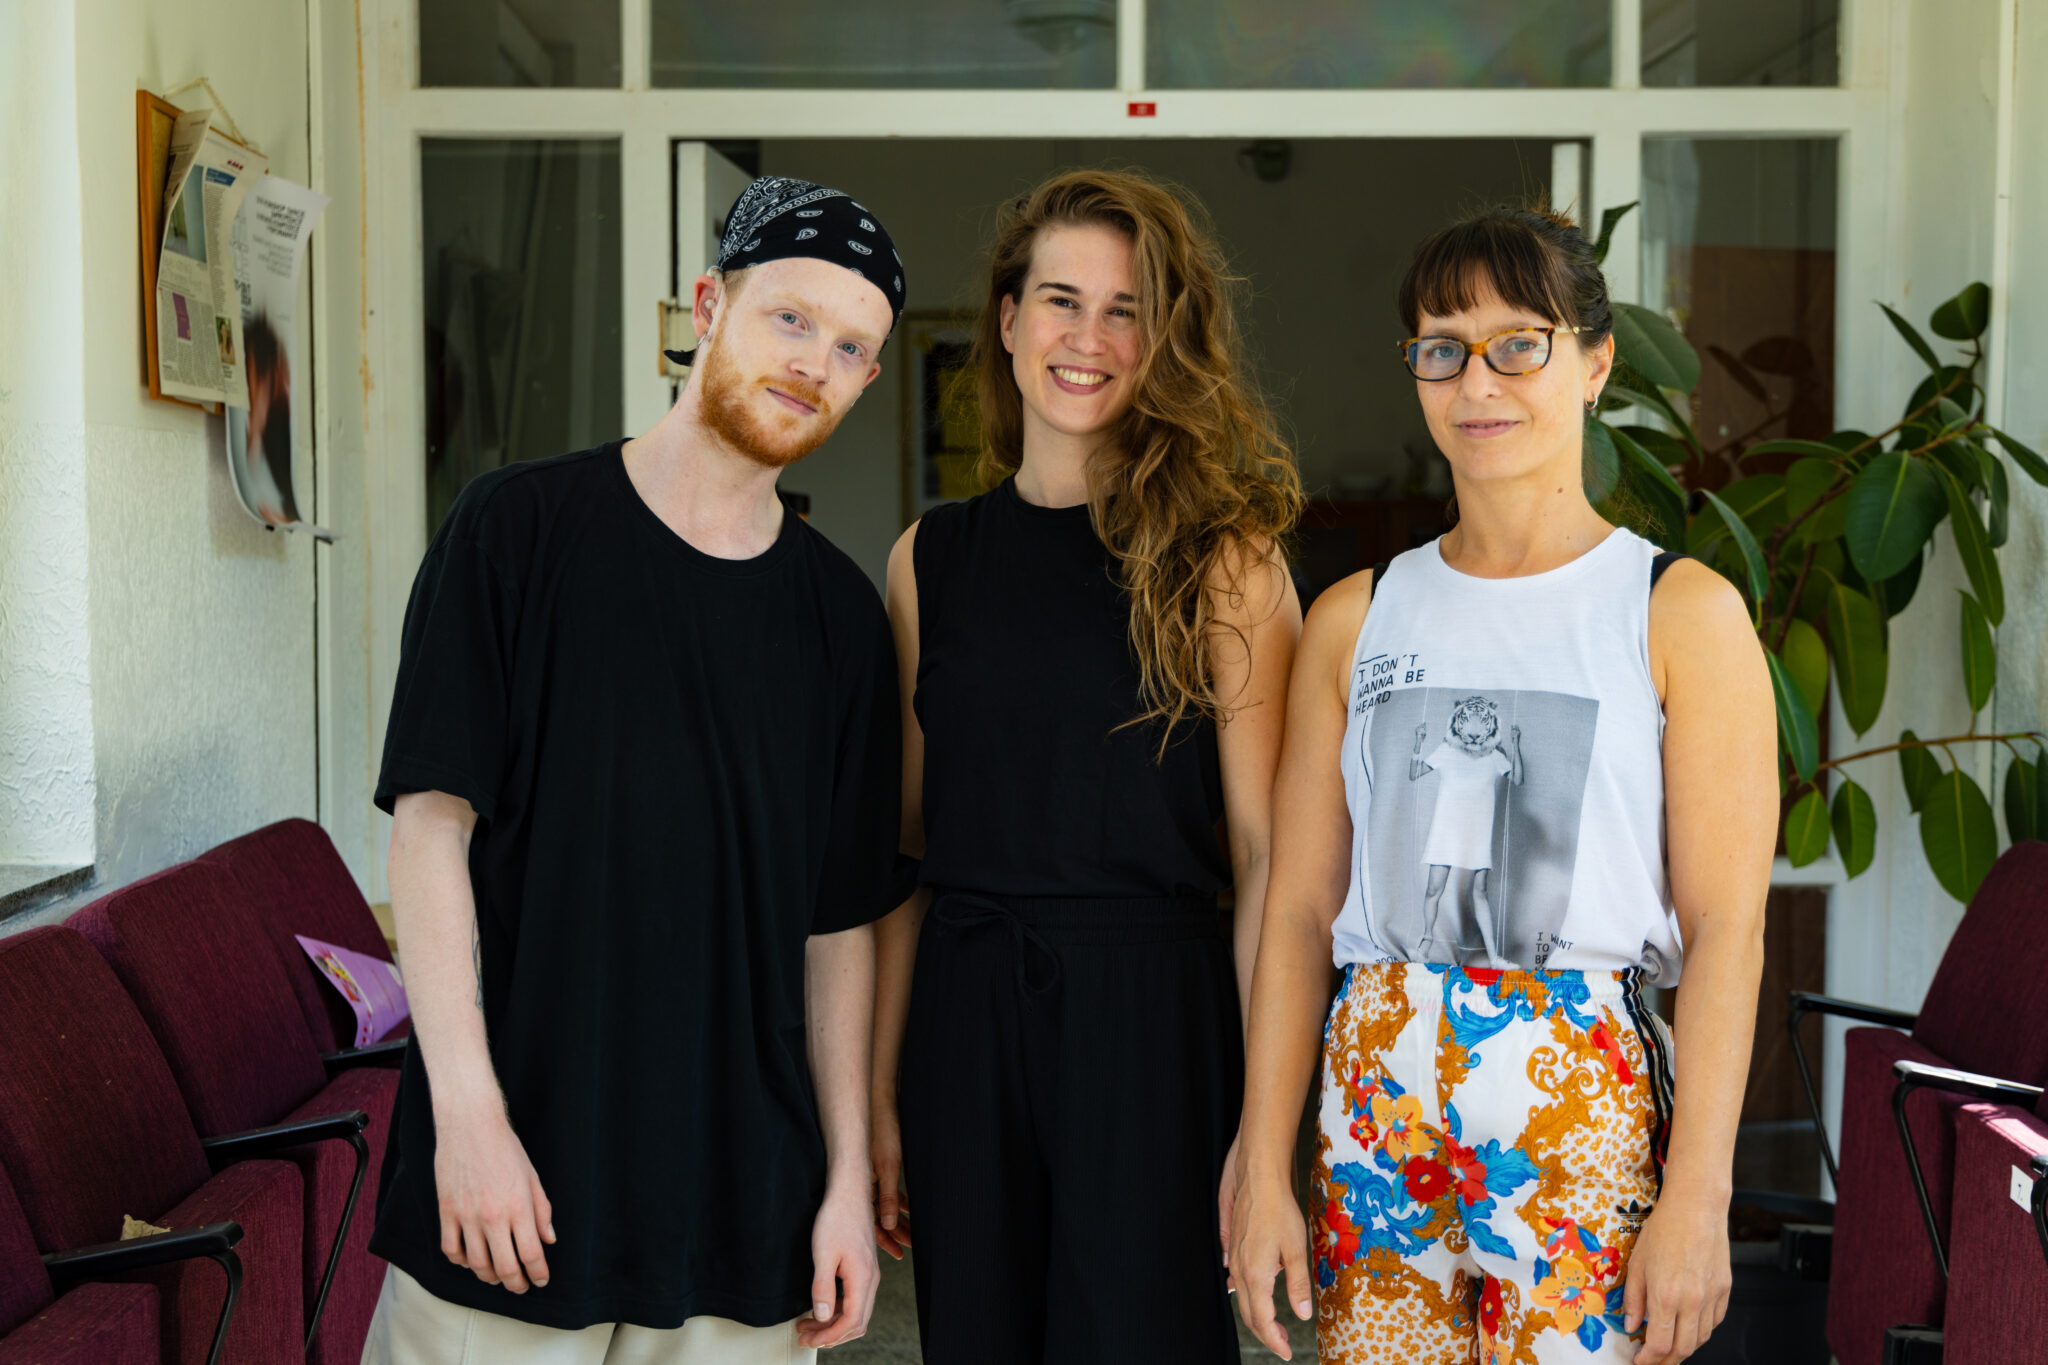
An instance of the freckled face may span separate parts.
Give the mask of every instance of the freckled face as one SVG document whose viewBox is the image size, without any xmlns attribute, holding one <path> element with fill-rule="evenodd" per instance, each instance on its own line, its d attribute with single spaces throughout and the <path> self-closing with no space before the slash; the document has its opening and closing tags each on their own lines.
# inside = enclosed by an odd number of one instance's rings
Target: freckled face
<svg viewBox="0 0 2048 1365">
<path fill-rule="evenodd" d="M 1142 352 L 1137 292 L 1132 276 L 1130 239 L 1108 226 L 1089 224 L 1053 226 L 1040 233 L 1020 295 L 1004 297 L 1000 317 L 1002 340 L 1013 357 L 1013 372 L 1022 397 L 1027 430 L 1033 424 L 1066 436 L 1090 436 L 1108 429 L 1129 409 L 1133 377 Z"/>
<path fill-rule="evenodd" d="M 821 445 L 879 371 L 878 355 L 891 327 L 891 308 L 879 289 L 841 266 L 811 258 L 787 258 L 763 263 L 728 281 L 703 358 L 702 414 L 706 424 L 737 451 L 763 464 L 779 467 L 793 463 Z"/>
<path fill-rule="evenodd" d="M 1543 368 L 1527 374 L 1499 375 L 1475 351 L 1458 378 L 1435 382 L 1415 380 L 1418 398 L 1433 438 L 1461 480 L 1528 478 L 1555 465 L 1569 467 L 1571 480 L 1577 482 L 1586 400 L 1597 396 L 1612 367 L 1612 337 L 1588 350 L 1551 318 L 1504 303 L 1489 289 L 1468 309 L 1448 315 L 1423 314 L 1418 335 L 1452 337 L 1473 345 L 1510 329 L 1558 327 L 1551 337 L 1551 355 Z"/>
</svg>

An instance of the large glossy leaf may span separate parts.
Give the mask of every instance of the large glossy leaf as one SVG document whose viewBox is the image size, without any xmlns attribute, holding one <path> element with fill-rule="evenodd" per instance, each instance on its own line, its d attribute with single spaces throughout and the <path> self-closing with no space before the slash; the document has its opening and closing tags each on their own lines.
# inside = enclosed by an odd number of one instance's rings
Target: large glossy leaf
<svg viewBox="0 0 2048 1365">
<path fill-rule="evenodd" d="M 1988 471 L 1988 539 L 1992 549 L 2002 548 L 2009 537 L 2010 485 L 2004 462 L 1981 447 L 1976 447 Z"/>
<path fill-rule="evenodd" d="M 1888 653 L 1883 619 L 1871 598 L 1831 577 L 1827 581 L 1826 619 L 1837 690 L 1846 717 L 1857 735 L 1866 732 L 1875 721 L 1884 701 L 1888 668 Z"/>
<path fill-rule="evenodd" d="M 1952 298 L 1936 308 L 1930 319 L 1930 328 L 1939 336 L 1957 342 L 1970 341 L 1982 335 L 1989 325 L 1990 289 L 1981 282 L 1972 282 Z"/>
<path fill-rule="evenodd" d="M 1906 413 L 1916 412 L 1933 401 L 1937 395 L 1945 393 L 1967 411 L 1975 413 L 1981 405 L 1982 392 L 1971 379 L 1968 367 L 1947 365 L 1925 377 L 1906 404 Z"/>
<path fill-rule="evenodd" d="M 1967 494 L 1955 479 L 1943 472 L 1938 475 L 1946 497 L 1956 548 L 1972 588 L 1993 627 L 2002 623 L 2004 607 L 2002 576 L 1986 530 Z"/>
<path fill-rule="evenodd" d="M 1582 480 L 1588 501 L 1597 506 L 1612 497 L 1620 482 L 1619 456 L 1609 428 L 1605 423 L 1589 417 L 1584 422 L 1582 446 Z"/>
<path fill-rule="evenodd" d="M 1852 780 L 1840 777 L 1832 803 L 1831 820 L 1835 842 L 1847 876 L 1853 879 L 1867 869 L 1875 856 L 1876 818 L 1873 802 L 1866 790 Z"/>
<path fill-rule="evenodd" d="M 1700 443 L 1689 422 L 1655 384 L 1635 373 L 1624 363 L 1618 362 L 1604 392 L 1613 394 L 1616 400 L 1635 404 L 1649 409 L 1670 423 L 1685 447 L 1687 460 L 1696 457 L 1701 450 Z"/>
<path fill-rule="evenodd" d="M 1921 811 L 1935 783 L 1941 777 L 1942 769 L 1930 750 L 1918 745 L 1918 737 L 1911 728 L 1901 731 L 1900 744 L 1907 746 L 1899 750 L 1902 784 L 1911 810 L 1916 813 Z"/>
<path fill-rule="evenodd" d="M 1812 713 L 1817 717 L 1824 714 L 1829 673 L 1829 662 L 1826 645 L 1819 632 L 1807 621 L 1794 617 L 1788 624 L 1780 656 Z"/>
<path fill-rule="evenodd" d="M 1842 452 L 1839 448 L 1817 441 L 1790 439 L 1782 439 L 1762 442 L 1746 447 L 1742 453 L 1742 459 L 1768 454 L 1789 453 L 1829 460 L 1838 459 Z"/>
<path fill-rule="evenodd" d="M 1693 348 L 1664 315 L 1636 304 L 1616 302 L 1613 306 L 1614 337 L 1618 354 L 1635 372 L 1661 388 L 1690 392 L 1699 385 L 1700 361 Z"/>
<path fill-rule="evenodd" d="M 1662 485 L 1682 503 L 1686 495 L 1685 490 L 1652 447 L 1647 446 L 1635 435 L 1641 428 L 1610 428 L 1610 435 L 1617 450 L 1640 468 L 1645 475 Z M 1663 433 L 1656 433 L 1667 442 L 1676 444 L 1675 439 Z"/>
<path fill-rule="evenodd" d="M 1927 454 L 1928 458 L 1954 478 L 1968 491 L 1975 491 L 1984 486 L 1985 470 L 1966 440 L 1952 439 L 1936 445 Z"/>
<path fill-rule="evenodd" d="M 1779 656 L 1767 653 L 1766 657 L 1772 683 L 1781 740 L 1796 773 L 1805 780 L 1812 781 L 1818 761 L 1818 731 L 1814 713 L 1808 706 L 1796 681 Z"/>
<path fill-rule="evenodd" d="M 1874 597 L 1887 619 L 1895 617 L 1903 612 L 1914 596 L 1921 578 L 1926 558 L 1925 550 L 1915 555 L 1904 569 L 1877 585 Z"/>
<path fill-rule="evenodd" d="M 1596 262 L 1604 262 L 1612 241 L 1613 234 L 1621 219 L 1638 205 L 1640 201 L 1632 201 L 1628 204 L 1606 209 L 1602 215 L 1598 236 L 1592 248 Z"/>
<path fill-rule="evenodd" d="M 2001 430 L 1992 428 L 1992 434 L 2006 451 L 2037 484 L 2048 486 L 2048 461 L 2030 448 Z"/>
<path fill-rule="evenodd" d="M 1945 892 L 1967 905 L 1996 858 L 1997 828 L 1991 805 L 1976 782 L 1960 769 L 1950 769 L 1933 785 L 1920 816 L 1921 842 L 1930 866 Z"/>
<path fill-rule="evenodd" d="M 1786 818 L 1784 833 L 1787 860 L 1794 867 L 1805 866 L 1817 860 L 1826 852 L 1830 834 L 1829 810 L 1819 790 L 1815 789 L 1807 792 L 1796 802 Z"/>
<path fill-rule="evenodd" d="M 1845 533 L 1851 560 L 1867 580 L 1882 580 L 1901 570 L 1926 542 L 1946 509 L 1940 475 L 1929 465 L 1895 450 L 1878 456 L 1859 472 L 1848 491 Z"/>
<path fill-rule="evenodd" d="M 1832 458 L 1808 456 L 1794 461 L 1784 473 L 1785 504 L 1784 515 L 1788 518 L 1797 517 L 1808 509 L 1843 476 Z"/>
<path fill-rule="evenodd" d="M 1931 347 L 1910 323 L 1888 306 L 1880 303 L 1880 307 L 1895 327 L 1932 371 L 1938 372 L 1944 367 Z"/>
<path fill-rule="evenodd" d="M 1967 697 L 1974 712 L 1981 711 L 1990 697 L 1996 677 L 1996 652 L 1991 625 L 1981 605 L 1969 593 L 1958 593 L 1962 600 L 1961 623 L 1961 657 Z"/>
<path fill-rule="evenodd" d="M 2040 817 L 2038 776 L 2035 764 L 2023 758 L 2015 757 L 2007 771 L 2004 792 L 2004 807 L 2009 841 L 2016 842 L 2039 838 L 2043 832 Z"/>
<path fill-rule="evenodd" d="M 1745 570 L 1751 600 L 1759 612 L 1768 595 L 1769 579 L 1765 560 L 1762 551 L 1741 515 L 1712 491 L 1700 490 L 1704 497 L 1719 513 L 1726 529 L 1740 555 Z"/>
</svg>

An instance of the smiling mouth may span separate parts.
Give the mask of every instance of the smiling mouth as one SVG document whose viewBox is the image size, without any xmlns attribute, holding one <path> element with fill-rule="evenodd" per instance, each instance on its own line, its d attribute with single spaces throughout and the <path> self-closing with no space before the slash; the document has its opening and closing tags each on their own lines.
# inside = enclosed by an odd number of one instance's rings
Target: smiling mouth
<svg viewBox="0 0 2048 1365">
<path fill-rule="evenodd" d="M 767 389 L 769 394 L 794 411 L 807 415 L 815 414 L 817 407 L 780 390 L 771 387 Z"/>
<path fill-rule="evenodd" d="M 1467 435 L 1484 438 L 1499 436 L 1518 424 L 1510 419 L 1478 419 L 1456 423 L 1458 429 Z"/>
<path fill-rule="evenodd" d="M 1047 368 L 1062 387 L 1071 391 L 1088 392 L 1100 388 L 1112 377 L 1103 371 L 1055 365 Z"/>
</svg>

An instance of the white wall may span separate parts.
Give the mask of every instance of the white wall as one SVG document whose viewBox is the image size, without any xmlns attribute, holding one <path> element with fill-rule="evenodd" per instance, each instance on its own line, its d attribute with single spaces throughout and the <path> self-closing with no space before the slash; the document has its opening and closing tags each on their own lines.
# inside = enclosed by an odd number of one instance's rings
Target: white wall
<svg viewBox="0 0 2048 1365">
<path fill-rule="evenodd" d="M 1892 276 L 1888 300 L 1921 329 L 1933 308 L 1970 281 L 1993 279 L 2000 63 L 1999 0 L 1913 0 L 1900 8 L 1893 32 Z M 1932 878 L 1893 758 L 1884 755 L 1852 773 L 1874 797 L 1881 836 L 1875 866 L 1831 893 L 1828 925 L 1828 988 L 1831 994 L 1917 1010 L 1963 910 Z M 1911 607 L 1890 626 L 1891 677 L 1885 705 L 1871 731 L 1857 739 L 1837 712 L 1833 741 L 1836 754 L 1894 742 L 1905 726 L 1924 736 L 1966 733 L 1971 727 L 1959 666 L 1959 590 L 1968 587 L 1945 528 Z M 2048 493 L 2015 476 L 2012 538 L 2000 555 L 2009 612 L 1999 635 L 1999 687 L 1980 730 L 2041 728 L 2048 719 Z M 2022 438 L 2048 436 L 2048 272 L 2021 247 L 2011 303 L 2013 326 L 2002 350 L 2009 375 L 2004 421 Z M 2048 128 L 2039 84 L 2048 78 L 2048 17 L 2022 3 L 2022 31 L 2028 34 L 2015 82 L 2023 100 L 2017 163 L 2023 193 L 2009 208 L 2014 243 L 2034 242 L 2048 234 Z M 1890 398 L 1884 411 L 1842 413 L 1838 420 L 1876 431 L 1894 422 L 1925 367 L 1900 342 L 1891 349 Z M 1994 773 L 2004 772 L 1995 745 L 1958 745 L 1957 754 L 1999 808 Z M 1839 1114 L 1841 1027 L 1831 1025 L 1826 1075 L 1827 1110 Z"/>
<path fill-rule="evenodd" d="M 1345 475 L 1369 477 L 1400 466 L 1404 448 L 1434 454 L 1394 346 L 1401 338 L 1394 295 L 1415 243 L 1451 217 L 1487 202 L 1539 196 L 1549 188 L 1549 143 L 1297 139 L 1288 178 L 1267 184 L 1239 164 L 1240 141 L 891 140 L 771 141 L 762 144 L 762 173 L 794 175 L 843 188 L 882 215 L 905 261 L 910 310 L 974 309 L 984 283 L 982 254 L 1000 203 L 1060 168 L 1080 165 L 1139 166 L 1185 186 L 1207 207 L 1235 270 L 1250 279 L 1253 302 L 1244 328 L 1258 370 L 1296 443 L 1305 486 L 1327 495 Z M 902 357 L 885 351 L 883 372 L 828 445 L 784 476 L 783 485 L 812 494 L 812 520 L 880 582 L 889 548 L 900 531 Z"/>
<path fill-rule="evenodd" d="M 277 174 L 305 183 L 309 177 L 307 8 L 268 0 L 196 0 L 174 7 L 141 0 L 35 6 L 76 16 L 73 104 L 52 107 L 50 120 L 75 128 L 80 207 L 76 258 L 56 261 L 61 277 L 52 287 L 82 301 L 82 449 L 62 452 L 78 474 L 62 487 L 85 558 L 85 613 L 66 601 L 65 638 L 88 642 L 97 886 L 30 919 L 50 920 L 98 894 L 272 819 L 316 813 L 314 547 L 302 537 L 270 532 L 241 511 L 225 471 L 219 418 L 149 400 L 142 380 L 134 93 L 138 86 L 161 91 L 204 73 Z M 17 229 L 36 220 L 15 199 L 0 250 L 11 266 L 30 245 Z M 293 400 L 300 412 L 312 404 L 312 379 L 301 375 Z M 301 294 L 301 347 L 310 341 L 310 294 Z M 301 450 L 296 482 L 311 487 L 312 459 Z"/>
<path fill-rule="evenodd" d="M 74 119 L 73 20 L 69 4 L 0 4 L 0 180 L 18 204 L 33 198 L 33 212 L 13 212 L 0 242 L 0 438 L 0 862 L 74 868 L 92 863 L 94 847 L 93 736 L 87 618 L 88 540 L 86 513 L 83 288 L 80 164 Z"/>
</svg>

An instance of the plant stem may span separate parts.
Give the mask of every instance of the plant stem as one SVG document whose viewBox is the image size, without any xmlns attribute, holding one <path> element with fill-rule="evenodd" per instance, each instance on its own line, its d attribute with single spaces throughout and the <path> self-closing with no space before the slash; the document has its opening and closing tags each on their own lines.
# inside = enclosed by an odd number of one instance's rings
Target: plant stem
<svg viewBox="0 0 2048 1365">
<path fill-rule="evenodd" d="M 1816 772 L 1859 760 L 1910 749 L 1940 747 L 1954 755 L 1949 746 L 1955 743 L 2009 741 L 2020 739 L 2030 739 L 2040 743 L 2044 737 L 2041 732 L 2020 731 L 2001 734 L 1971 734 L 1902 742 L 1867 750 L 1819 763 L 1816 767 Z"/>
<path fill-rule="evenodd" d="M 1810 543 L 1789 594 L 1785 610 L 1777 622 L 1777 641 L 1771 652 L 1781 654 L 1788 636 L 1790 622 L 1795 616 L 1800 598 L 1817 554 L 1818 546 Z"/>
</svg>

